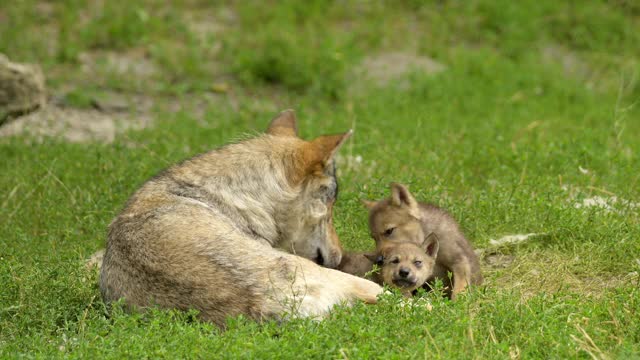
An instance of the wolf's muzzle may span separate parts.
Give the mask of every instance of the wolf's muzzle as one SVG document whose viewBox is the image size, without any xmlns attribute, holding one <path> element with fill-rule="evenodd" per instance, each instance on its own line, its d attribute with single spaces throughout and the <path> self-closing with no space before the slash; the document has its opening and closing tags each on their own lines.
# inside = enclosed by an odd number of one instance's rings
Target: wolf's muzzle
<svg viewBox="0 0 640 360">
<path fill-rule="evenodd" d="M 317 255 L 315 259 L 314 260 L 318 265 L 323 266 L 325 262 L 324 256 L 323 256 L 321 251 L 318 247 L 317 251 Z"/>
</svg>

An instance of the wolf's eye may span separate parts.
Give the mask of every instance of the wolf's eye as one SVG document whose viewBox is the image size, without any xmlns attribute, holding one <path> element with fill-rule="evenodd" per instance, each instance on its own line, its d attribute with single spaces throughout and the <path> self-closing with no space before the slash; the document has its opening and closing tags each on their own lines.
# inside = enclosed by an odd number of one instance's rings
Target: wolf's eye
<svg viewBox="0 0 640 360">
<path fill-rule="evenodd" d="M 397 258 L 396 258 L 392 260 L 391 263 L 395 264 L 399 264 L 400 260 Z"/>
<path fill-rule="evenodd" d="M 418 260 L 416 260 L 415 262 L 414 260 L 414 265 L 417 267 L 421 267 L 422 265 L 422 261 Z"/>
<path fill-rule="evenodd" d="M 381 265 L 382 265 L 384 261 L 384 257 L 381 255 L 376 258 L 376 264 L 380 266 Z"/>
<path fill-rule="evenodd" d="M 385 229 L 384 235 L 387 236 L 387 237 L 392 235 L 395 229 L 395 227 L 392 227 L 390 228 L 386 230 Z"/>
</svg>

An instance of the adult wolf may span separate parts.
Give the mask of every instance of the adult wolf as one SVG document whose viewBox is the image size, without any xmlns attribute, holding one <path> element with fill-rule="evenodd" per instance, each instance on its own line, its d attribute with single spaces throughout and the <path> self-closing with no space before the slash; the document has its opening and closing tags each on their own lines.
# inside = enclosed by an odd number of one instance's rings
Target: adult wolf
<svg viewBox="0 0 640 360">
<path fill-rule="evenodd" d="M 132 195 L 125 207 L 110 225 L 100 279 L 101 294 L 107 303 L 122 299 L 128 308 L 155 306 L 182 309 L 196 308 L 203 319 L 224 327 L 226 317 L 241 315 L 256 319 L 272 318 L 279 319 L 289 316 L 320 317 L 326 314 L 333 305 L 361 300 L 373 304 L 381 290 L 378 284 L 332 269 L 341 262 L 342 250 L 332 222 L 332 210 L 338 191 L 333 158 L 338 149 L 352 133 L 321 136 L 311 141 L 304 141 L 297 136 L 296 118 L 293 110 L 286 110 L 272 120 L 265 134 L 202 154 L 169 168 L 146 183 Z"/>
</svg>

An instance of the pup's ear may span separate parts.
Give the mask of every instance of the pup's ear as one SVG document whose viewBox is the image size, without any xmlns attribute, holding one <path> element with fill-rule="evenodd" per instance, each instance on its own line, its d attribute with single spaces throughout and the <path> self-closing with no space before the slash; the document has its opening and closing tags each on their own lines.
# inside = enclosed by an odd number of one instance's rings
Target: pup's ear
<svg viewBox="0 0 640 360">
<path fill-rule="evenodd" d="M 377 265 L 382 265 L 384 259 L 383 256 L 377 253 L 365 253 L 364 256 L 373 263 Z"/>
<path fill-rule="evenodd" d="M 361 202 L 367 209 L 371 210 L 377 203 L 376 201 L 373 201 L 362 199 Z"/>
<path fill-rule="evenodd" d="M 409 208 L 409 211 L 411 215 L 417 218 L 421 217 L 417 202 L 413 196 L 409 191 L 406 186 L 398 183 L 391 183 L 391 203 L 396 206 L 405 207 Z"/>
<path fill-rule="evenodd" d="M 297 137 L 298 132 L 297 129 L 297 121 L 295 113 L 293 109 L 289 109 L 283 111 L 271 121 L 271 123 L 265 133 L 277 136 L 286 136 Z"/>
<path fill-rule="evenodd" d="M 426 251 L 424 252 L 431 257 L 436 257 L 439 249 L 439 240 L 436 234 L 432 232 L 425 238 L 422 244 L 422 248 Z"/>
</svg>

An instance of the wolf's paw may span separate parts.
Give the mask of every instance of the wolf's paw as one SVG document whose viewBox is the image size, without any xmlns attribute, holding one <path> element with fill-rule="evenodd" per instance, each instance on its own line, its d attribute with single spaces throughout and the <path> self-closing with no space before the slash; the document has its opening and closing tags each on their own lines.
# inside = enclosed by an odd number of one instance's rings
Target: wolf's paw
<svg viewBox="0 0 640 360">
<path fill-rule="evenodd" d="M 371 281 L 362 279 L 358 279 L 359 283 L 354 287 L 354 293 L 356 298 L 369 304 L 373 304 L 377 303 L 377 299 L 378 295 L 382 294 L 383 288 L 377 284 Z"/>
</svg>

